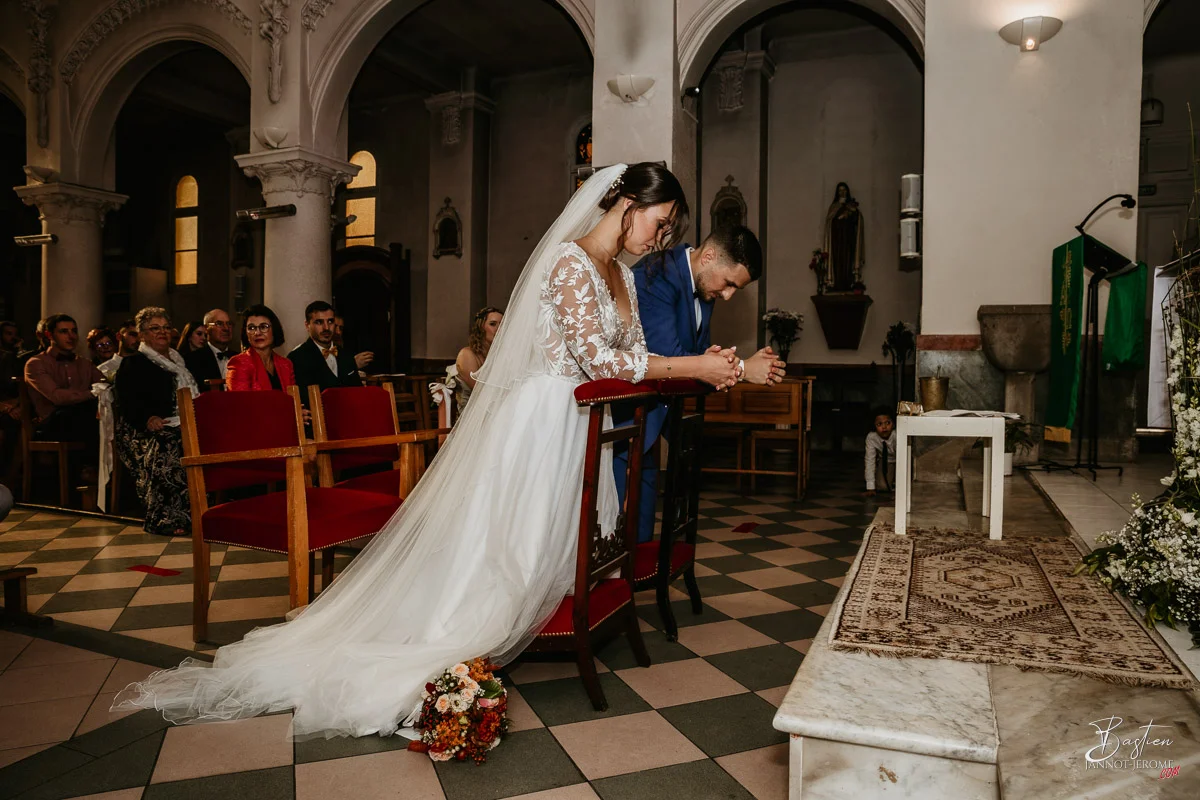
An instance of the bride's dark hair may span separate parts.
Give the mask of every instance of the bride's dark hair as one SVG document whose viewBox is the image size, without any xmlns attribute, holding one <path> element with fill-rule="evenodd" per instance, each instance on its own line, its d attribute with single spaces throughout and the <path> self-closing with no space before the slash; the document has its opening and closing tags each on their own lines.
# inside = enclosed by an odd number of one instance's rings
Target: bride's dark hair
<svg viewBox="0 0 1200 800">
<path fill-rule="evenodd" d="M 618 252 L 624 249 L 625 240 L 632 226 L 633 212 L 664 203 L 675 203 L 657 247 L 659 253 L 672 248 L 682 240 L 688 227 L 689 209 L 684 192 L 678 180 L 661 162 L 642 162 L 629 166 L 600 202 L 598 207 L 607 212 L 623 198 L 629 198 L 632 202 L 623 214 L 621 235 Z"/>
</svg>

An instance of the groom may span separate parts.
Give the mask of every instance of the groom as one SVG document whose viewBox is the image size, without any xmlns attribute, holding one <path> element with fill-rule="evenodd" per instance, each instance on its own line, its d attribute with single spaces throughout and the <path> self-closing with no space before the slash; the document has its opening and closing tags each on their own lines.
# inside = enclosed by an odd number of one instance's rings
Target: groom
<svg viewBox="0 0 1200 800">
<path fill-rule="evenodd" d="M 685 244 L 658 255 L 647 257 L 634 267 L 637 295 L 648 351 L 656 355 L 681 357 L 701 354 L 710 349 L 710 321 L 716 298 L 728 299 L 762 275 L 762 246 L 750 228 L 740 225 L 715 231 L 706 238 L 698 249 Z M 785 365 L 768 346 L 739 363 L 738 377 L 740 381 L 769 385 L 782 381 Z M 639 515 L 638 538 L 641 543 L 653 539 L 658 465 L 644 460 Z M 667 414 L 666 405 L 658 405 L 648 413 L 644 451 L 649 451 L 662 433 Z M 624 503 L 628 449 L 615 451 L 613 463 L 618 492 Z M 617 409 L 613 420 L 618 424 L 626 421 Z"/>
</svg>

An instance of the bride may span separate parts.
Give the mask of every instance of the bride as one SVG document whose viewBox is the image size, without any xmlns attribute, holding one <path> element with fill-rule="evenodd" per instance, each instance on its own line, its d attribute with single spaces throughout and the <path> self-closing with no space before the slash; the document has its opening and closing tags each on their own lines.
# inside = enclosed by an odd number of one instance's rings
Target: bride
<svg viewBox="0 0 1200 800">
<path fill-rule="evenodd" d="M 632 274 L 616 257 L 623 251 L 636 256 L 670 247 L 682 237 L 689 212 L 678 180 L 661 165 L 643 163 L 600 169 L 577 192 L 533 252 L 511 295 L 505 320 L 480 373 L 471 403 L 431 466 L 395 516 L 328 589 L 291 621 L 253 631 L 241 641 L 218 649 L 212 665 L 192 659 L 126 688 L 116 697 L 113 708 L 157 708 L 172 722 L 228 720 L 293 708 L 293 737 L 393 734 L 418 706 L 425 681 L 450 665 L 486 654 L 502 664 L 520 653 L 572 588 L 588 414 L 574 406 L 573 389 L 587 379 L 693 377 L 719 387 L 734 383 L 734 366 L 726 354 L 711 352 L 695 357 L 665 358 L 647 354 Z M 619 509 L 611 469 L 602 467 L 602 526 L 611 532 Z"/>
</svg>

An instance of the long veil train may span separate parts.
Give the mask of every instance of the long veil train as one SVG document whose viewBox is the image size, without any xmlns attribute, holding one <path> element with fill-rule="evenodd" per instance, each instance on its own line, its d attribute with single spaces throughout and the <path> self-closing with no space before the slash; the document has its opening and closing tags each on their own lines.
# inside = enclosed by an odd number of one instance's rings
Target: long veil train
<svg viewBox="0 0 1200 800">
<path fill-rule="evenodd" d="M 540 309 L 541 284 L 553 264 L 558 245 L 586 234 L 602 216 L 598 204 L 626 167 L 618 165 L 598 171 L 580 188 L 534 250 L 511 295 L 503 323 L 480 374 L 471 401 L 449 439 L 397 514 L 327 590 L 290 622 L 254 630 L 241 641 L 219 649 L 212 665 L 192 659 L 126 688 L 116 697 L 114 708 L 156 708 L 174 722 L 236 719 L 292 708 L 294 737 L 393 734 L 417 704 L 426 679 L 455 662 L 488 654 L 503 664 L 520 653 L 571 587 L 587 421 L 571 400 L 576 381 L 551 373 L 543 346 L 547 333 Z M 618 508 L 610 470 L 604 470 L 604 516 L 610 528 Z"/>
</svg>

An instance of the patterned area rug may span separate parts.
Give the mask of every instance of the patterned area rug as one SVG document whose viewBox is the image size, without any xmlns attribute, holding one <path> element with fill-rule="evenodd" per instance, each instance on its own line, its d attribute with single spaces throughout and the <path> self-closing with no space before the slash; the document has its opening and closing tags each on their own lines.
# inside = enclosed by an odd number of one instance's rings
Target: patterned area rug
<svg viewBox="0 0 1200 800">
<path fill-rule="evenodd" d="M 1196 684 L 1187 670 L 1173 659 L 1138 619 L 1093 576 L 1072 574 L 1082 555 L 1072 541 L 1064 537 L 1019 536 L 996 541 L 974 532 L 910 529 L 908 536 L 897 536 L 890 525 L 878 523 L 870 530 L 842 607 L 831 628 L 831 645 L 836 649 L 865 651 L 882 656 L 938 658 L 1013 665 L 1023 669 L 1075 674 L 1119 684 L 1191 689 Z"/>
</svg>

